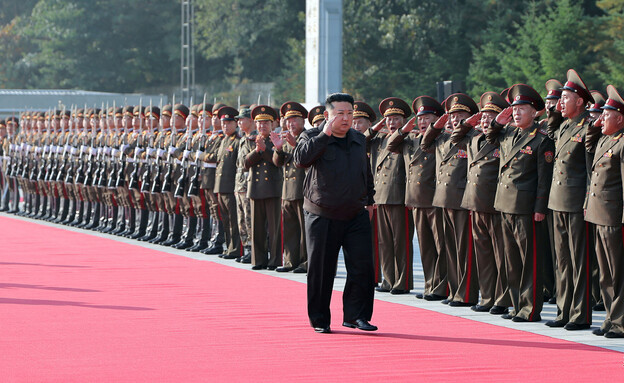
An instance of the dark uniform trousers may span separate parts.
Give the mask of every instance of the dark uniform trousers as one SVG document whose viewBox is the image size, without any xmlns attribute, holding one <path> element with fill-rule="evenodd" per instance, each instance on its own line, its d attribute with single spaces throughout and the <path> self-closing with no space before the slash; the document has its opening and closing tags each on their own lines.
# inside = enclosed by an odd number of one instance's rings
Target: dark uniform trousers
<svg viewBox="0 0 624 383">
<path fill-rule="evenodd" d="M 328 327 L 331 321 L 330 304 L 339 251 L 342 246 L 347 272 L 347 278 L 343 294 L 343 315 L 344 321 L 350 321 L 358 319 L 370 320 L 372 316 L 374 297 L 374 282 L 373 257 L 371 246 L 371 226 L 367 210 L 364 209 L 349 221 L 333 220 L 305 211 L 305 228 L 309 267 L 307 277 L 308 314 L 312 327 Z"/>
<path fill-rule="evenodd" d="M 543 284 L 544 296 L 549 299 L 556 296 L 556 272 L 557 268 L 556 259 L 556 253 L 554 245 L 554 226 L 552 212 L 549 210 L 546 214 L 546 219 L 540 222 L 536 222 L 536 238 L 538 251 L 543 252 L 544 256 L 544 263 Z"/>
<path fill-rule="evenodd" d="M 447 276 L 450 290 L 449 300 L 473 304 L 477 302 L 479 293 L 475 259 L 472 242 L 470 218 L 470 212 L 466 210 L 444 208 L 444 234 L 447 252 Z"/>
<path fill-rule="evenodd" d="M 557 294 L 558 315 L 556 319 L 565 323 L 570 322 L 581 324 L 591 324 L 592 320 L 591 309 L 591 287 L 590 278 L 591 274 L 590 259 L 588 255 L 588 231 L 583 212 L 574 213 L 553 211 L 554 229 L 559 234 L 554 237 L 557 260 L 557 279 L 558 283 Z"/>
<path fill-rule="evenodd" d="M 409 209 L 402 205 L 394 205 L 382 204 L 377 206 L 377 212 L 379 236 L 378 236 L 382 271 L 384 277 L 382 287 L 389 290 L 393 289 L 400 290 L 411 290 L 413 287 L 413 256 L 412 241 L 414 230 L 414 225 L 409 213 Z"/>
<path fill-rule="evenodd" d="M 413 208 L 413 212 L 414 224 L 418 240 L 425 284 L 424 289 L 424 295 L 433 294 L 441 296 L 448 296 L 447 266 L 445 245 L 444 240 L 441 235 L 444 229 L 444 219 L 442 209 L 433 207 L 435 208 Z"/>
<path fill-rule="evenodd" d="M 303 211 L 303 198 L 296 200 L 282 200 L 282 227 L 283 249 L 283 265 L 286 267 L 295 268 L 300 266 L 307 269 L 307 252 L 304 232 L 305 226 Z"/>
<path fill-rule="evenodd" d="M 624 334 L 624 281 L 621 276 L 624 275 L 624 244 L 623 240 L 624 230 L 621 226 L 612 226 L 596 225 L 596 249 L 597 259 L 601 273 L 600 274 L 600 285 L 606 311 L 606 318 L 600 327 L 603 332 L 612 331 L 620 334 Z"/>
<path fill-rule="evenodd" d="M 281 198 L 275 197 L 276 198 L 250 199 L 251 205 L 252 235 L 252 264 L 262 266 L 276 267 L 281 265 L 282 258 L 281 253 L 280 218 L 280 206 Z M 270 257 L 267 245 L 267 234 L 270 245 Z"/>
<path fill-rule="evenodd" d="M 518 316 L 528 321 L 537 321 L 541 320 L 540 314 L 543 306 L 542 265 L 542 260 L 538 258 L 535 239 L 535 227 L 532 215 L 528 214 L 516 214 L 502 213 L 502 222 L 507 271 L 507 279 L 511 301 L 514 309 L 510 314 L 514 316 Z"/>
<path fill-rule="evenodd" d="M 221 211 L 221 215 L 224 229 L 225 239 L 227 246 L 226 255 L 231 255 L 242 258 L 243 254 L 238 226 L 238 222 L 236 200 L 234 193 L 219 193 L 218 196 L 219 207 Z"/>
<path fill-rule="evenodd" d="M 476 263 L 478 275 L 479 287 L 481 294 L 481 298 L 480 305 L 490 307 L 494 305 L 505 307 L 511 306 L 511 300 L 509 294 L 506 271 L 505 253 L 504 248 L 502 228 L 502 219 L 500 213 L 491 214 L 473 211 L 471 220 L 474 250 L 476 257 Z"/>
</svg>

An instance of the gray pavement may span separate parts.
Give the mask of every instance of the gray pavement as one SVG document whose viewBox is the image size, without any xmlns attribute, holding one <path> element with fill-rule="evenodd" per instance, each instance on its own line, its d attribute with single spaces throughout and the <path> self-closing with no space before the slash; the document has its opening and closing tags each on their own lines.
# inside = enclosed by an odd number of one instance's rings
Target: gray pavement
<svg viewBox="0 0 624 383">
<path fill-rule="evenodd" d="M 424 282 L 417 242 L 414 238 L 414 289 L 411 294 L 401 295 L 391 295 L 387 293 L 376 293 L 377 300 L 395 303 L 432 311 L 498 326 L 505 327 L 578 343 L 607 349 L 624 353 L 624 339 L 610 339 L 593 335 L 591 331 L 600 326 L 605 316 L 605 312 L 593 312 L 593 324 L 591 330 L 569 331 L 560 328 L 550 328 L 545 326 L 545 322 L 556 317 L 556 305 L 545 303 L 541 314 L 542 322 L 524 323 L 518 323 L 503 319 L 499 316 L 483 313 L 474 312 L 468 307 L 450 307 L 439 302 L 431 302 L 415 298 L 415 293 L 423 290 Z M 54 227 L 60 227 L 69 230 L 97 236 L 190 258 L 217 263 L 241 269 L 251 270 L 251 265 L 238 263 L 233 260 L 223 260 L 213 255 L 207 255 L 177 250 L 167 247 L 155 245 L 106 234 L 53 224 L 45 221 L 34 220 L 7 214 L 1 212 L 0 215 L 33 222 Z M 262 270 L 256 272 L 302 283 L 306 283 L 306 274 L 278 273 L 274 271 Z M 334 290 L 343 291 L 346 279 L 346 271 L 341 253 L 339 260 L 337 276 L 334 285 Z M 374 314 L 371 322 L 383 329 L 383 323 L 374 322 Z"/>
</svg>

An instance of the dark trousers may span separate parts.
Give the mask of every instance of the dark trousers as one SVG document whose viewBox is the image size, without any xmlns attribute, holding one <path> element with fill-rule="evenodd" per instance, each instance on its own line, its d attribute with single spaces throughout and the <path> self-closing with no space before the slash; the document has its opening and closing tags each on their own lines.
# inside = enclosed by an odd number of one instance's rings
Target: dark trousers
<svg viewBox="0 0 624 383">
<path fill-rule="evenodd" d="M 304 211 L 308 260 L 307 291 L 309 320 L 312 327 L 328 327 L 331 321 L 330 304 L 339 250 L 342 246 L 347 272 L 347 277 L 343 297 L 343 317 L 345 321 L 360 319 L 370 320 L 372 316 L 375 286 L 373 256 L 371 242 L 371 226 L 367 210 L 362 209 L 355 217 L 347 221 L 333 220 Z"/>
</svg>

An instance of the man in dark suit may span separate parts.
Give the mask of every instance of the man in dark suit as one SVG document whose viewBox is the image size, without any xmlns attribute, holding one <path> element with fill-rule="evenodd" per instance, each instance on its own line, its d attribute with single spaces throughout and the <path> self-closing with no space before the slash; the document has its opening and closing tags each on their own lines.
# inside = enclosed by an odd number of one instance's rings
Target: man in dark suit
<svg viewBox="0 0 624 383">
<path fill-rule="evenodd" d="M 299 166 L 308 168 L 304 183 L 304 202 L 308 267 L 307 283 L 308 301 L 308 316 L 312 327 L 318 333 L 330 333 L 330 302 L 339 249 L 343 248 L 347 273 L 347 278 L 343 298 L 343 326 L 373 332 L 378 328 L 368 323 L 372 316 L 374 296 L 374 274 L 370 219 L 374 194 L 371 171 L 366 151 L 366 141 L 363 135 L 352 128 L 354 98 L 346 94 L 334 94 L 327 97 L 325 118 L 329 121 L 316 128 L 303 132 L 294 153 L 295 163 Z"/>
<path fill-rule="evenodd" d="M 538 258 L 535 242 L 534 221 L 542 221 L 545 217 L 552 173 L 552 167 L 554 144 L 534 120 L 538 112 L 544 108 L 544 102 L 539 94 L 528 85 L 516 84 L 509 89 L 508 99 L 512 101 L 512 106 L 503 110 L 492 122 L 486 133 L 486 137 L 489 143 L 500 145 L 500 172 L 494 205 L 495 209 L 502 213 L 503 237 L 504 241 L 509 289 L 513 310 L 501 317 L 518 322 L 541 321 L 540 315 L 543 304 L 542 283 L 542 259 Z"/>
</svg>

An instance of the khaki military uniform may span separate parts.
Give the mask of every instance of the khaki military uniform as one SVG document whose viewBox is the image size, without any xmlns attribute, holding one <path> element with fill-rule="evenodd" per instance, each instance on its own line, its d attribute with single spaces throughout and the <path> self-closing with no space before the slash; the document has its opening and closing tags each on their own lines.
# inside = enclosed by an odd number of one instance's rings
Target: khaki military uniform
<svg viewBox="0 0 624 383">
<path fill-rule="evenodd" d="M 243 257 L 243 248 L 241 244 L 238 226 L 236 199 L 234 194 L 237 165 L 238 153 L 241 144 L 241 140 L 235 132 L 232 136 L 224 136 L 221 140 L 217 155 L 217 164 L 214 188 L 214 192 L 218 195 L 218 199 L 227 247 L 225 255 L 231 257 Z"/>
</svg>

